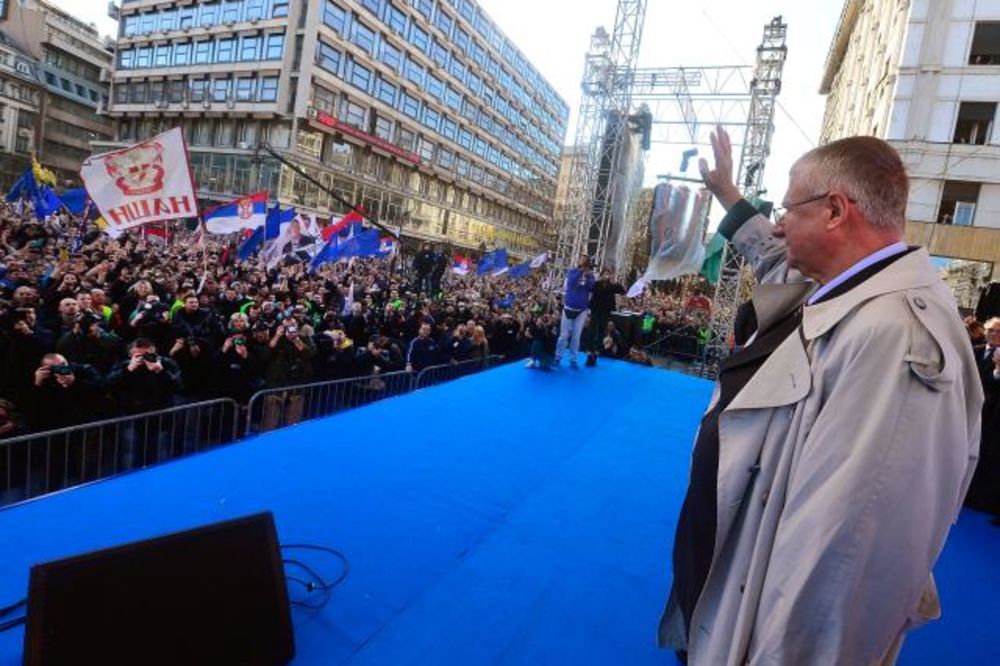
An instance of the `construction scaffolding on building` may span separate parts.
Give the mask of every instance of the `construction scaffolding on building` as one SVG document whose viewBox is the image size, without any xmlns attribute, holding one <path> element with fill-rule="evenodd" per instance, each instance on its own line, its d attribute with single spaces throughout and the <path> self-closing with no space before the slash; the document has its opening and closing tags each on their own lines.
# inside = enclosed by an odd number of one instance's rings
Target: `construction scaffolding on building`
<svg viewBox="0 0 1000 666">
<path fill-rule="evenodd" d="M 553 290 L 561 287 L 567 270 L 580 254 L 587 253 L 596 266 L 605 266 L 613 196 L 618 189 L 616 168 L 629 132 L 636 129 L 633 123 L 638 107 L 648 111 L 651 120 L 648 143 L 694 146 L 709 146 L 709 132 L 719 125 L 727 128 L 740 152 L 737 182 L 746 197 L 752 200 L 759 195 L 774 128 L 773 120 L 786 54 L 787 25 L 778 16 L 766 25 L 754 66 L 722 66 L 637 68 L 636 63 L 645 12 L 645 1 L 619 0 L 614 34 L 597 29 L 586 57 L 581 106 L 575 144 L 579 156 L 573 160 L 566 206 L 560 223 L 556 255 L 549 277 Z M 753 281 L 741 257 L 728 246 L 714 299 L 710 338 L 699 366 L 704 375 L 716 377 L 720 360 L 727 354 L 737 308 L 748 296 Z M 625 218 L 633 221 L 625 231 L 624 247 L 633 247 L 646 221 L 637 215 L 626 213 Z"/>
</svg>

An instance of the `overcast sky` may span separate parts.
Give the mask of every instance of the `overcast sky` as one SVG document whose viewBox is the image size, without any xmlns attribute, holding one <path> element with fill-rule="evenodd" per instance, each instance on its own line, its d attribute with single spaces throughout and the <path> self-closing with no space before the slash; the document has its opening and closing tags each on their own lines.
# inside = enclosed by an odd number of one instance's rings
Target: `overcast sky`
<svg viewBox="0 0 1000 666">
<path fill-rule="evenodd" d="M 649 1 L 639 66 L 752 65 L 765 23 L 780 14 L 788 24 L 788 52 L 771 150 L 764 177 L 769 196 L 780 200 L 787 183 L 787 171 L 797 156 L 814 146 L 818 138 L 825 100 L 818 92 L 827 53 L 843 3 L 839 0 L 807 2 L 800 0 L 689 0 L 683 3 L 664 0 Z M 565 143 L 572 143 L 585 53 L 594 29 L 601 24 L 611 31 L 615 18 L 616 0 L 478 0 L 482 7 L 568 102 L 572 113 Z M 116 32 L 115 22 L 107 17 L 105 0 L 60 0 L 59 6 L 85 20 L 95 22 L 103 35 Z M 654 146 L 647 161 L 647 182 L 656 174 L 678 170 L 682 147 Z M 712 118 L 699 118 L 700 122 L 712 122 Z"/>
</svg>

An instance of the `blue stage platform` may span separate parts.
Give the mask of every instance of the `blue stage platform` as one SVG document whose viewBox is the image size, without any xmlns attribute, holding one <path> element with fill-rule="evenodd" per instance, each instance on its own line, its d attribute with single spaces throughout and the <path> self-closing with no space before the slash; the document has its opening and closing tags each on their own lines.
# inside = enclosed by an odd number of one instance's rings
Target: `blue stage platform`
<svg viewBox="0 0 1000 666">
<path fill-rule="evenodd" d="M 508 366 L 159 467 L 83 487 L 0 512 L 0 608 L 24 596 L 30 564 L 264 510 L 273 510 L 282 542 L 317 543 L 340 549 L 351 559 L 351 573 L 322 612 L 293 610 L 299 664 L 402 665 L 673 665 L 674 658 L 654 647 L 655 625 L 669 585 L 669 547 L 685 486 L 692 438 L 712 388 L 708 382 L 655 369 L 605 362 L 595 369 L 546 373 Z M 967 514 L 955 529 L 937 572 L 945 617 L 908 640 L 901 663 L 907 666 L 997 663 L 995 624 L 1000 612 L 1000 533 L 981 515 Z M 22 630 L 0 634 L 0 666 L 20 664 Z M 312 558 L 331 579 L 338 572 L 335 564 Z"/>
</svg>

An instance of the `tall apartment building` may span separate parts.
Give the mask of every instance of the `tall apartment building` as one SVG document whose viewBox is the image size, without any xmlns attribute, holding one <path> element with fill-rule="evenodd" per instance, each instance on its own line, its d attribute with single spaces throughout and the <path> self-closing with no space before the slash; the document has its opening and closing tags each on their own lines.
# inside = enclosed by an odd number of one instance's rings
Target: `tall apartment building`
<svg viewBox="0 0 1000 666">
<path fill-rule="evenodd" d="M 23 3 L 10 0 L 0 0 L 0 29 L 18 48 L 37 60 L 44 96 L 37 108 L 42 117 L 41 128 L 34 150 L 40 162 L 54 171 L 59 179 L 79 182 L 78 172 L 83 160 L 92 153 L 91 142 L 111 139 L 113 127 L 112 121 L 99 113 L 107 101 L 110 70 L 113 58 L 110 44 L 105 44 L 94 27 L 83 22 L 44 0 Z"/>
<path fill-rule="evenodd" d="M 996 128 L 1000 98 L 1000 0 L 909 0 L 847 0 L 829 52 L 820 92 L 828 95 L 821 138 L 823 142 L 856 134 L 876 135 L 889 141 L 901 154 L 911 176 L 907 236 L 910 242 L 927 246 L 934 255 L 993 263 L 993 280 L 1000 280 L 1000 133 Z"/>
<path fill-rule="evenodd" d="M 115 146 L 138 141 L 178 124 L 184 129 L 200 198 L 218 201 L 265 188 L 282 203 L 325 215 L 346 211 L 338 201 L 258 148 L 265 142 L 351 203 L 362 204 L 373 217 L 413 237 L 473 247 L 497 245 L 525 255 L 543 247 L 545 226 L 551 219 L 568 106 L 473 1 L 465 0 L 227 0 L 196 3 L 155 0 L 126 0 L 122 6 L 110 112 L 118 124 Z"/>
<path fill-rule="evenodd" d="M 37 61 L 18 47 L 4 33 L 0 32 L 0 189 L 6 190 L 24 171 L 30 164 L 30 157 L 41 135 L 41 117 L 39 113 L 43 95 Z"/>
</svg>

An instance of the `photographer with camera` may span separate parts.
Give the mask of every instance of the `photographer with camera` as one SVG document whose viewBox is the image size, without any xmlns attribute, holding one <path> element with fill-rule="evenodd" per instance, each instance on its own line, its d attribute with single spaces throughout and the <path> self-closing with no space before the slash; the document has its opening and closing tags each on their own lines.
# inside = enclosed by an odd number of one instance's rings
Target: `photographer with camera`
<svg viewBox="0 0 1000 666">
<path fill-rule="evenodd" d="M 171 327 L 169 323 L 169 308 L 166 304 L 161 302 L 158 296 L 154 294 L 148 294 L 132 313 L 129 319 L 129 325 L 130 337 L 150 339 L 157 347 L 168 348 L 177 337 L 171 335 Z"/>
<path fill-rule="evenodd" d="M 2 366 L 0 366 L 0 388 L 6 396 L 21 396 L 29 387 L 31 373 L 45 353 L 52 349 L 54 340 L 52 334 L 40 325 L 36 316 L 36 309 L 29 307 L 15 307 L 8 315 L 4 326 L 5 332 L 2 342 Z"/>
<path fill-rule="evenodd" d="M 59 353 L 47 353 L 42 357 L 41 364 L 33 373 L 33 379 L 26 406 L 29 423 L 36 430 L 54 429 L 100 419 L 98 409 L 104 394 L 105 382 L 102 376 L 93 366 L 71 362 Z"/>
<path fill-rule="evenodd" d="M 295 319 L 291 318 L 278 324 L 268 345 L 269 353 L 266 368 L 266 376 L 268 387 L 278 387 L 310 381 L 314 375 L 312 360 L 315 350 L 311 339 L 303 336 Z M 263 408 L 262 429 L 267 430 L 284 425 L 294 424 L 301 420 L 303 412 L 303 395 L 301 391 L 285 391 L 266 396 Z"/>
<path fill-rule="evenodd" d="M 122 342 L 118 336 L 101 329 L 102 316 L 89 311 L 82 311 L 75 317 L 73 329 L 63 334 L 56 343 L 56 351 L 75 363 L 91 365 L 104 375 L 109 373 L 114 364 L 120 359 L 123 353 Z"/>
<path fill-rule="evenodd" d="M 224 341 L 216 360 L 218 372 L 217 384 L 221 395 L 235 400 L 241 404 L 246 404 L 253 393 L 265 387 L 264 376 L 265 360 L 252 338 L 253 333 L 250 328 L 246 315 L 236 312 L 230 318 L 229 334 Z M 267 337 L 265 329 L 263 339 L 266 347 Z"/>
</svg>

